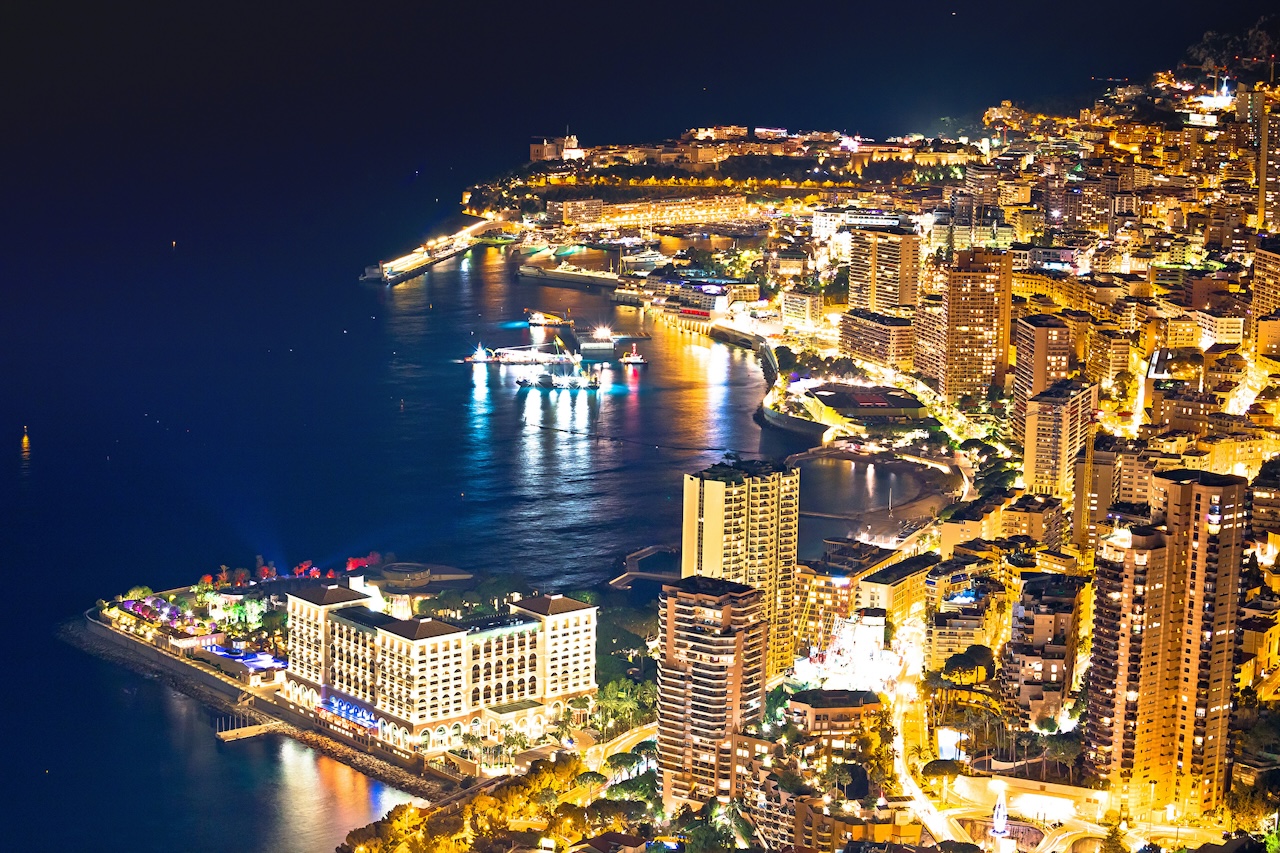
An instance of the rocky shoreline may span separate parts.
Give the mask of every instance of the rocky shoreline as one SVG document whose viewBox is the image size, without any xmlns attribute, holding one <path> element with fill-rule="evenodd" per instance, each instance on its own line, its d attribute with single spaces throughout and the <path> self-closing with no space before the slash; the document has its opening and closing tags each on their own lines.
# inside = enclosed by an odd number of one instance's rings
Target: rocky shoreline
<svg viewBox="0 0 1280 853">
<path fill-rule="evenodd" d="M 150 664 L 123 647 L 92 637 L 81 616 L 62 623 L 55 633 L 59 639 L 85 652 L 144 676 L 158 680 L 167 686 L 215 710 L 250 718 L 256 723 L 279 722 L 274 731 L 377 780 L 430 803 L 440 799 L 445 792 L 444 784 L 424 778 L 348 746 L 322 734 L 285 723 L 258 708 L 238 705 L 225 696 L 171 670 Z"/>
</svg>

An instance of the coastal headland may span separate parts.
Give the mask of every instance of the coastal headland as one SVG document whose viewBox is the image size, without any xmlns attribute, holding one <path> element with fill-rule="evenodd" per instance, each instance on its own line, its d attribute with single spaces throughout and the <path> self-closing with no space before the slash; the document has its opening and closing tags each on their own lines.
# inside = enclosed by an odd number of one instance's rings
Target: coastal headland
<svg viewBox="0 0 1280 853">
<path fill-rule="evenodd" d="M 203 670 L 93 621 L 89 615 L 66 620 L 57 628 L 56 636 L 62 641 L 89 654 L 129 670 L 146 678 L 152 678 L 218 712 L 238 715 L 256 723 L 279 723 L 272 730 L 366 775 L 431 803 L 437 801 L 453 787 L 452 783 L 418 775 L 318 732 L 301 728 L 270 713 L 255 703 L 237 701 L 243 692 L 234 682 L 222 681 L 214 672 Z"/>
</svg>

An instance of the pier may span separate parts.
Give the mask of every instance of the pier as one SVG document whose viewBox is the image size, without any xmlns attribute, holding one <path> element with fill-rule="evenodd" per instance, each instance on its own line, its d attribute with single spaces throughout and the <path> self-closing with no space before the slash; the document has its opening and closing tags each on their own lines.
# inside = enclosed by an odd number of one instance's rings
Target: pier
<svg viewBox="0 0 1280 853">
<path fill-rule="evenodd" d="M 278 729 L 284 724 L 277 720 L 261 723 L 250 722 L 249 718 L 238 715 L 223 717 L 218 717 L 215 722 L 215 735 L 218 740 L 224 742 L 231 742 L 255 737 Z"/>
<path fill-rule="evenodd" d="M 482 241 L 480 236 L 495 229 L 501 229 L 502 222 L 482 220 L 460 230 L 454 234 L 436 238 L 425 243 L 404 256 L 367 267 L 360 281 L 391 285 L 418 276 L 432 265 L 464 253 Z"/>
</svg>

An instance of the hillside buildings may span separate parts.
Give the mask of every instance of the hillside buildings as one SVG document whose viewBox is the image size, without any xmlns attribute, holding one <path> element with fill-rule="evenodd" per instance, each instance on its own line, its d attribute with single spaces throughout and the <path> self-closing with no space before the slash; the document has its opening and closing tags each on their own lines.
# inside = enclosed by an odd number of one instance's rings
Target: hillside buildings
<svg viewBox="0 0 1280 853">
<path fill-rule="evenodd" d="M 1021 595 L 1013 605 L 1010 641 L 1004 647 L 998 685 L 1008 713 L 1025 729 L 1046 719 L 1057 720 L 1071 691 L 1082 615 L 1085 611 L 1084 598 L 1093 594 L 1087 578 L 1055 574 L 1023 573 Z"/>
</svg>

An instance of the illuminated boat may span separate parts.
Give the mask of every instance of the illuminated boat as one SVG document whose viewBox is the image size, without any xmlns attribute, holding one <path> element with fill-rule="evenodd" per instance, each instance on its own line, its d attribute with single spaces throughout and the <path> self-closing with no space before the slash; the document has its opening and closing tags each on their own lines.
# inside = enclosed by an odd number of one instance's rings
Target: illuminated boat
<svg viewBox="0 0 1280 853">
<path fill-rule="evenodd" d="M 552 268 L 547 268 L 529 264 L 521 265 L 518 269 L 520 275 L 528 278 L 554 282 L 563 282 L 587 286 L 598 285 L 604 287 L 616 287 L 619 276 L 615 273 L 581 268 L 566 262 Z"/>
<path fill-rule="evenodd" d="M 634 254 L 625 254 L 620 257 L 622 269 L 652 269 L 672 262 L 672 258 L 654 249 L 650 248 Z"/>
<path fill-rule="evenodd" d="M 528 317 L 528 322 L 531 327 L 571 327 L 574 321 L 550 312 L 527 309 Z"/>
<path fill-rule="evenodd" d="M 573 362 L 573 355 L 562 351 L 546 352 L 535 346 L 502 348 L 489 351 L 479 344 L 475 351 L 464 359 L 466 363 L 481 364 L 526 365 L 531 364 L 568 364 Z"/>
<path fill-rule="evenodd" d="M 631 365 L 642 366 L 648 363 L 644 356 L 638 353 L 637 345 L 633 343 L 631 350 L 620 358 L 620 362 L 625 365 Z"/>
</svg>

